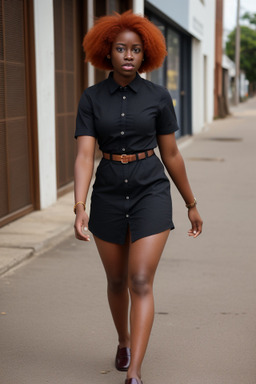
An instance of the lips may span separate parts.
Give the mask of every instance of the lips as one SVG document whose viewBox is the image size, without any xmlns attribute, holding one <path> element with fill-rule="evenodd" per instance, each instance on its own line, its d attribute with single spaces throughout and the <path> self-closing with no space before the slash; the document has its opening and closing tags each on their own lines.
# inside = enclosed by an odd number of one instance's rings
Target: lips
<svg viewBox="0 0 256 384">
<path fill-rule="evenodd" d="M 127 69 L 133 69 L 134 67 L 134 65 L 130 63 L 125 63 L 127 64 L 123 64 L 122 67 L 122 68 Z"/>
</svg>

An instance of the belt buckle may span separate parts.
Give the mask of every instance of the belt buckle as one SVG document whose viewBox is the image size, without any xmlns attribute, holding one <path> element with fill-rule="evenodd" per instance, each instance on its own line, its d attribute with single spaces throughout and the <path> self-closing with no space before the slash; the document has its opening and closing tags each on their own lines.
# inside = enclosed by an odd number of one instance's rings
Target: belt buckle
<svg viewBox="0 0 256 384">
<path fill-rule="evenodd" d="M 121 163 L 123 164 L 127 164 L 128 162 L 128 155 L 124 154 L 122 154 L 121 157 Z"/>
</svg>

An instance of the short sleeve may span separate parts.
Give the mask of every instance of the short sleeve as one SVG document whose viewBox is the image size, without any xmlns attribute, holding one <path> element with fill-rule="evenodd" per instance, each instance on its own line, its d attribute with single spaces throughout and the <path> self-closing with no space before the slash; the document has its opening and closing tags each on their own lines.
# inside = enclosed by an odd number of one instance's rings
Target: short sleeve
<svg viewBox="0 0 256 384">
<path fill-rule="evenodd" d="M 178 130 L 179 128 L 177 122 L 177 120 L 171 96 L 168 90 L 167 89 L 163 89 L 163 93 L 161 101 L 159 107 L 157 119 L 156 124 L 156 133 L 157 135 L 162 134 L 169 134 L 174 132 Z"/>
<path fill-rule="evenodd" d="M 92 102 L 89 96 L 85 91 L 82 95 L 79 103 L 76 121 L 75 139 L 79 136 L 90 136 L 97 137 L 97 135 L 96 131 L 94 127 L 94 116 L 93 111 Z"/>
</svg>

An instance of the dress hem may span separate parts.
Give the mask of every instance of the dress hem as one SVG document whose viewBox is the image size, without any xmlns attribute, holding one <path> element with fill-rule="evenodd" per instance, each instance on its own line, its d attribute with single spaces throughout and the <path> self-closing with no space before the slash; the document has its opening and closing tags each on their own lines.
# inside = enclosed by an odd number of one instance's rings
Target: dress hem
<svg viewBox="0 0 256 384">
<path fill-rule="evenodd" d="M 152 236 L 166 231 L 166 230 L 170 230 L 171 231 L 175 229 L 175 227 L 176 226 L 172 225 L 158 231 L 155 231 L 152 233 L 147 234 L 139 236 L 135 236 L 135 238 L 133 237 L 131 233 L 131 243 L 135 243 L 134 242 L 146 237 Z M 105 238 L 103 237 L 105 236 L 98 235 L 97 236 L 96 231 L 92 231 L 89 227 L 89 231 L 95 236 L 101 240 L 111 243 L 119 245 L 124 245 L 125 243 L 125 241 L 111 241 Z"/>
</svg>

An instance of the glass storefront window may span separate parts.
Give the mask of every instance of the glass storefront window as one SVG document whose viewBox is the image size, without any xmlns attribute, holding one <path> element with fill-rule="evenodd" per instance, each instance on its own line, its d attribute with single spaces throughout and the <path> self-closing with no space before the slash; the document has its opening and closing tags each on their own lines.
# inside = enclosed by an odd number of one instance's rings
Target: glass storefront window
<svg viewBox="0 0 256 384">
<path fill-rule="evenodd" d="M 147 13 L 151 22 L 153 22 L 161 31 L 165 37 L 168 56 L 166 58 L 161 68 L 147 74 L 148 79 L 155 83 L 166 87 L 169 91 L 173 100 L 173 103 L 177 118 L 178 124 L 180 128 L 176 133 L 176 137 L 182 136 L 186 134 L 191 134 L 191 124 L 192 120 L 191 113 L 191 37 L 188 35 L 182 32 L 175 26 L 154 14 L 153 10 Z"/>
<path fill-rule="evenodd" d="M 180 123 L 180 38 L 179 34 L 170 28 L 167 28 L 167 49 L 168 53 L 167 62 L 167 80 L 166 85 L 173 99 L 173 101 L 179 125 Z"/>
<path fill-rule="evenodd" d="M 148 79 L 154 83 L 164 86 L 166 86 L 166 74 L 165 65 L 164 63 L 161 67 L 153 71 L 148 74 Z M 164 36 L 165 38 L 166 32 L 166 28 L 164 24 L 159 20 L 155 18 L 151 18 L 151 20 L 160 30 Z"/>
</svg>

